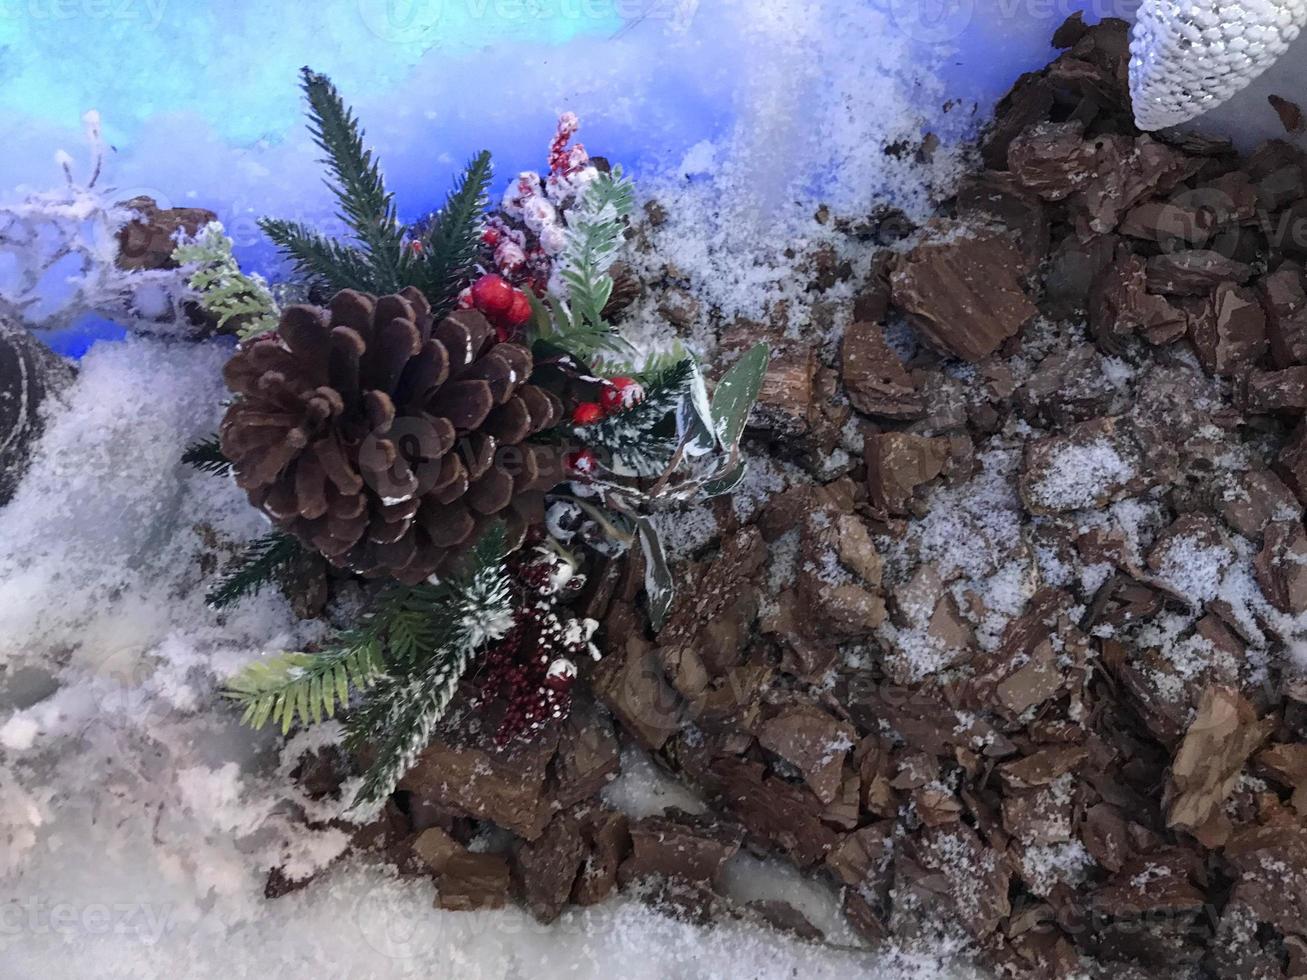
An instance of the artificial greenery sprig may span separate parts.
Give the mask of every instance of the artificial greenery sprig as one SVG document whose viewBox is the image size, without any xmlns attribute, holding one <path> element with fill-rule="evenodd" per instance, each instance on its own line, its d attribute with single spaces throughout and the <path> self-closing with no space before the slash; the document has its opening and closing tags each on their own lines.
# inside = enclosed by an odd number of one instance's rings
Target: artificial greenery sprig
<svg viewBox="0 0 1307 980">
<path fill-rule="evenodd" d="M 225 233 L 221 223 L 215 221 L 208 224 L 198 232 L 194 239 L 180 242 L 171 256 L 179 265 L 193 267 L 188 278 L 188 285 L 199 294 L 199 306 L 217 319 L 217 329 L 221 332 L 233 323 L 241 340 L 248 340 L 277 328 L 279 313 L 277 303 L 262 276 L 245 274 L 241 271 L 232 251 L 233 242 Z"/>
<path fill-rule="evenodd" d="M 557 259 L 558 277 L 565 289 L 565 295 L 549 295 L 542 302 L 529 294 L 533 306 L 532 339 L 565 350 L 582 361 L 589 361 L 607 352 L 626 356 L 635 350 L 602 315 L 615 285 L 609 272 L 623 242 L 626 222 L 634 206 L 634 187 L 618 166 L 610 173 L 601 173 L 587 185 L 568 215 L 566 247 Z"/>
<path fill-rule="evenodd" d="M 217 434 L 190 444 L 184 451 L 180 461 L 201 471 L 215 475 L 225 476 L 231 473 L 233 464 L 222 454 Z"/>
<path fill-rule="evenodd" d="M 475 261 L 492 168 L 488 151 L 477 154 L 462 173 L 426 236 L 411 240 L 400 222 L 392 193 L 387 191 L 378 161 L 364 143 L 364 131 L 329 78 L 306 67 L 300 75 L 309 107 L 310 130 L 331 176 L 328 182 L 339 205 L 339 217 L 351 233 L 353 243 L 335 241 L 299 222 L 264 218 L 259 226 L 291 259 L 300 274 L 333 290 L 352 288 L 382 295 L 413 286 L 424 292 L 438 317 L 453 309 Z"/>
<path fill-rule="evenodd" d="M 764 342 L 747 351 L 717 383 L 710 401 L 698 363 L 692 356 L 667 369 L 651 382 L 643 400 L 595 425 L 574 428 L 572 436 L 604 452 L 608 466 L 593 470 L 586 479 L 609 513 L 600 520 L 619 530 L 624 526 L 634 528 L 629 538 L 639 541 L 645 556 L 646 582 L 652 625 L 658 630 L 675 594 L 673 576 L 654 524 L 647 519 L 648 511 L 661 505 L 723 495 L 737 488 L 748 472 L 739 447 L 749 415 L 758 396 L 770 359 L 770 348 Z M 596 507 L 591 501 L 581 507 L 588 510 Z"/>
<path fill-rule="evenodd" d="M 416 758 L 450 704 L 460 679 L 477 653 L 506 634 L 513 624 L 513 600 L 506 567 L 504 529 L 497 525 L 482 535 L 469 554 L 467 571 L 442 581 L 415 586 L 389 585 L 355 626 L 337 635 L 321 651 L 283 653 L 271 659 L 252 663 L 228 683 L 226 694 L 243 710 L 242 721 L 257 728 L 271 721 L 287 733 L 295 723 L 313 724 L 349 705 L 353 693 L 363 697 L 346 722 L 347 742 L 353 748 L 374 747 L 374 760 L 356 802 L 366 805 L 384 800 Z"/>
</svg>

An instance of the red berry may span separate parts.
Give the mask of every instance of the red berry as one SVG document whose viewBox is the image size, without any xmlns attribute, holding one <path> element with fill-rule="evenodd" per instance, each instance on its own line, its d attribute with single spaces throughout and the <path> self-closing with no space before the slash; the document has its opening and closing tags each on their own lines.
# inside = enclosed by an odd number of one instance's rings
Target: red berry
<svg viewBox="0 0 1307 980">
<path fill-rule="evenodd" d="M 479 278 L 470 288 L 474 307 L 489 317 L 499 317 L 505 315 L 513 303 L 514 291 L 510 284 L 500 276 L 495 274 L 488 274 Z"/>
<path fill-rule="evenodd" d="M 602 420 L 605 414 L 602 406 L 594 401 L 578 404 L 573 413 L 573 424 L 580 426 L 590 425 Z"/>
<path fill-rule="evenodd" d="M 533 312 L 532 307 L 526 294 L 520 290 L 515 290 L 512 303 L 504 318 L 511 327 L 519 327 L 525 324 L 531 319 Z"/>
<path fill-rule="evenodd" d="M 421 254 L 424 246 L 421 240 L 414 239 L 409 244 L 410 250 L 415 254 Z"/>
<path fill-rule="evenodd" d="M 497 245 L 501 239 L 501 232 L 495 228 L 487 228 L 482 235 L 482 242 L 493 249 Z"/>
<path fill-rule="evenodd" d="M 574 472 L 585 475 L 591 474 L 597 469 L 598 461 L 594 454 L 588 448 L 568 453 L 565 459 L 567 467 Z"/>
<path fill-rule="evenodd" d="M 605 411 L 609 414 L 629 408 L 640 401 L 644 395 L 642 387 L 633 379 L 626 377 L 616 377 L 607 382 L 601 394 L 601 403 Z"/>
</svg>

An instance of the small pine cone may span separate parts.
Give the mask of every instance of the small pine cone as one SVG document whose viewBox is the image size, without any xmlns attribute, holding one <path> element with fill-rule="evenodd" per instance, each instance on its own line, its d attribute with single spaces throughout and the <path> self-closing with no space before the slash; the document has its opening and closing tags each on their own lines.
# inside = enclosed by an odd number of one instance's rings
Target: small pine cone
<svg viewBox="0 0 1307 980">
<path fill-rule="evenodd" d="M 643 290 L 643 285 L 628 264 L 619 261 L 614 262 L 608 273 L 613 280 L 613 288 L 609 299 L 602 312 L 603 317 L 611 321 L 616 319 L 639 298 Z"/>
<path fill-rule="evenodd" d="M 255 342 L 239 350 L 223 370 L 228 387 L 237 395 L 220 426 L 221 450 L 234 464 L 237 482 L 273 521 L 336 564 L 367 575 L 386 575 L 413 584 L 449 567 L 493 521 L 503 520 L 512 546 L 543 517 L 544 492 L 564 478 L 559 450 L 525 442 L 564 417 L 559 397 L 528 382 L 534 363 L 527 347 L 495 342 L 495 330 L 479 312 L 461 309 L 435 324 L 424 296 L 412 288 L 380 298 L 346 289 L 332 297 L 328 310 L 296 305 L 283 311 L 276 339 Z"/>
</svg>

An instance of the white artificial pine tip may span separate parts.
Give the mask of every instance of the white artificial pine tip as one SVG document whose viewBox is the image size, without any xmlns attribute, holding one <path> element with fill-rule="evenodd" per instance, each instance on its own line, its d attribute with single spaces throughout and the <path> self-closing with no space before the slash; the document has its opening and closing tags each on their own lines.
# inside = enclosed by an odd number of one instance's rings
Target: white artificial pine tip
<svg viewBox="0 0 1307 980">
<path fill-rule="evenodd" d="M 1136 122 L 1142 130 L 1152 131 L 1181 124 L 1225 102 L 1252 82 L 1285 53 L 1307 23 L 1307 0 L 1145 0 L 1138 12 L 1131 45 L 1130 84 Z"/>
</svg>

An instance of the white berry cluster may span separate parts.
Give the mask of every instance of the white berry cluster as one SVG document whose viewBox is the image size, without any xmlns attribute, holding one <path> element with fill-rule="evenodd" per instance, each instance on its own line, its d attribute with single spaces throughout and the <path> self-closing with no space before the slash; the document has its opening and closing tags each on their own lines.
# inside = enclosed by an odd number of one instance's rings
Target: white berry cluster
<svg viewBox="0 0 1307 980">
<path fill-rule="evenodd" d="M 501 213 L 508 218 L 521 223 L 535 239 L 541 252 L 550 257 L 559 255 L 567 245 L 565 213 L 568 207 L 599 174 L 582 144 L 569 145 L 580 125 L 576 115 L 569 112 L 562 115 L 550 147 L 550 170 L 545 177 L 534 171 L 525 171 L 508 187 L 501 202 Z M 507 226 L 500 229 L 502 233 L 496 248 L 496 264 L 512 273 L 529 262 L 532 244 L 523 229 Z"/>
</svg>

